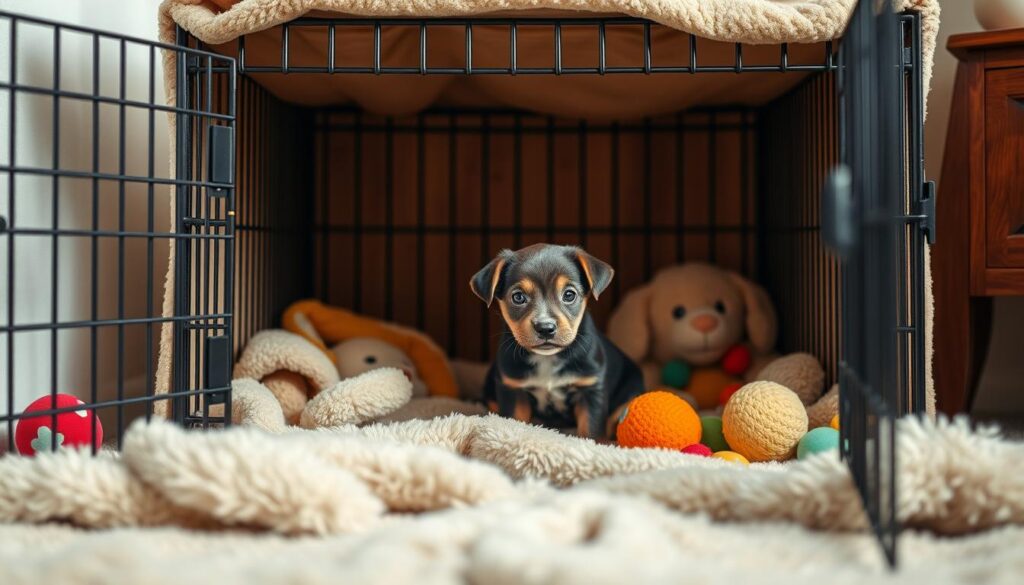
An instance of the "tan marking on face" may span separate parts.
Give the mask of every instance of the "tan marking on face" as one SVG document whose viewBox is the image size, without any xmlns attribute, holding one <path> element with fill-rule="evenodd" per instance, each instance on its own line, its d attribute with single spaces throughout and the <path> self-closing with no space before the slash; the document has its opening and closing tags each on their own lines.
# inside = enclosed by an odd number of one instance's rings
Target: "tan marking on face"
<svg viewBox="0 0 1024 585">
<path fill-rule="evenodd" d="M 584 403 L 581 402 L 576 404 L 575 409 L 575 415 L 577 423 L 577 435 L 581 437 L 589 437 L 590 435 L 591 422 L 589 413 Z"/>
<path fill-rule="evenodd" d="M 570 322 L 568 318 L 560 305 L 552 308 L 559 330 L 564 330 L 569 328 Z M 556 277 L 555 286 L 556 297 L 560 299 L 565 288 L 571 284 L 571 280 L 566 276 L 561 274 Z"/>
<path fill-rule="evenodd" d="M 578 298 L 581 305 L 580 311 L 571 322 L 568 314 L 561 305 L 556 305 L 552 310 L 560 331 L 565 330 L 571 330 L 574 334 L 578 331 L 578 327 L 586 310 L 586 302 L 584 298 Z M 556 278 L 555 282 L 556 288 L 556 296 L 560 299 L 563 292 L 566 288 L 572 284 L 572 280 L 568 276 L 560 274 Z"/>
<path fill-rule="evenodd" d="M 559 308 L 555 308 L 552 312 L 556 320 L 557 326 L 559 331 L 561 331 L 569 328 L 570 322 L 564 312 Z"/>
<path fill-rule="evenodd" d="M 499 300 L 499 307 L 503 318 L 517 342 L 524 346 L 531 337 L 530 331 L 532 318 L 532 311 L 527 311 L 519 321 L 515 321 L 509 312 L 507 305 L 504 300 Z"/>
<path fill-rule="evenodd" d="M 577 331 L 587 309 L 587 304 L 586 300 L 581 298 L 579 302 L 581 303 L 581 307 L 578 313 L 572 323 L 573 330 Z"/>
<path fill-rule="evenodd" d="M 517 283 L 519 288 L 527 295 L 532 295 L 535 290 L 536 290 L 536 286 L 533 281 L 528 278 L 523 278 Z"/>
</svg>

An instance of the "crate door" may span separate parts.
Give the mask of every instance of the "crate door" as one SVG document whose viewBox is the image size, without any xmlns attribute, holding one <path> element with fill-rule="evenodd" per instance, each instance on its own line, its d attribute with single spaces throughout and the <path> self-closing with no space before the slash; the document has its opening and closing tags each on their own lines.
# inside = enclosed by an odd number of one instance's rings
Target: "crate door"
<svg viewBox="0 0 1024 585">
<path fill-rule="evenodd" d="M 898 301 L 901 277 L 900 231 L 904 229 L 905 167 L 902 73 L 902 45 L 900 21 L 889 2 L 861 0 L 843 37 L 839 86 L 841 141 L 841 164 L 830 179 L 824 199 L 823 236 L 843 260 L 842 322 L 843 338 L 840 366 L 840 403 L 841 453 L 848 463 L 874 529 L 891 564 L 895 562 L 896 519 L 894 422 L 900 405 L 901 358 L 897 349 L 900 325 Z"/>
<path fill-rule="evenodd" d="M 49 418 L 30 447 L 57 449 L 66 438 L 60 430 L 72 412 L 84 418 L 91 410 L 90 440 L 94 453 L 101 443 L 119 446 L 124 430 L 133 419 L 161 413 L 170 405 L 227 385 L 226 370 L 197 370 L 203 381 L 177 375 L 168 396 L 157 354 L 163 330 L 174 330 L 177 348 L 216 356 L 218 342 L 189 345 L 189 337 L 209 339 L 230 330 L 230 303 L 219 301 L 231 282 L 220 272 L 222 292 L 199 297 L 190 292 L 230 256 L 232 193 L 231 161 L 215 155 L 229 150 L 234 118 L 231 94 L 217 93 L 217 83 L 234 88 L 234 60 L 211 53 L 0 10 L 0 303 L 0 445 L 29 444 L 14 437 L 25 407 L 36 398 L 49 397 L 31 414 Z M 161 302 L 169 247 L 178 249 L 180 275 L 173 314 L 165 314 Z M 159 82 L 166 59 L 177 59 L 179 78 L 177 105 L 166 104 Z M 166 125 L 170 116 L 180 134 L 190 132 L 175 154 L 167 151 Z M 179 211 L 173 227 L 165 211 L 176 193 Z M 169 170 L 168 155 L 176 157 L 176 171 Z"/>
</svg>

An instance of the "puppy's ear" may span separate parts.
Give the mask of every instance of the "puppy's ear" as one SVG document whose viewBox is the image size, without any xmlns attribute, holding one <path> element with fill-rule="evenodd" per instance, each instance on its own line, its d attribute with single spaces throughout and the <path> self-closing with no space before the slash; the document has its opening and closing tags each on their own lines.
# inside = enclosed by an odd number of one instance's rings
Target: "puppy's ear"
<svg viewBox="0 0 1024 585">
<path fill-rule="evenodd" d="M 614 269 L 608 264 L 598 259 L 581 249 L 575 248 L 573 252 L 575 259 L 588 283 L 589 291 L 593 296 L 596 301 L 602 292 L 608 287 L 614 276 Z"/>
<path fill-rule="evenodd" d="M 497 289 L 501 280 L 502 274 L 508 263 L 508 259 L 509 251 L 504 250 L 470 279 L 470 286 L 474 294 L 484 301 L 489 308 L 492 303 Z"/>
<path fill-rule="evenodd" d="M 748 338 L 752 346 L 760 353 L 766 353 L 773 349 L 776 342 L 777 332 L 777 318 L 775 310 L 768 293 L 760 286 L 738 274 L 730 272 L 729 276 L 732 281 L 740 290 L 743 296 L 746 309 L 746 325 Z"/>
</svg>

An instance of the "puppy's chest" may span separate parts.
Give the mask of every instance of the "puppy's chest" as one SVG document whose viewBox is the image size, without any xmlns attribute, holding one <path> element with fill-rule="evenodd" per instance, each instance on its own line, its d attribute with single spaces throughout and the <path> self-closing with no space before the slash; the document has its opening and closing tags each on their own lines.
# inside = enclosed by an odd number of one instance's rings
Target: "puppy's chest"
<svg viewBox="0 0 1024 585">
<path fill-rule="evenodd" d="M 526 377 L 512 381 L 514 385 L 534 396 L 537 402 L 537 410 L 544 411 L 566 412 L 571 405 L 575 403 L 575 396 L 579 391 L 580 387 L 593 385 L 596 381 L 594 376 L 585 376 L 573 371 L 560 359 L 556 356 L 530 356 L 529 361 L 533 370 L 526 372 Z"/>
</svg>

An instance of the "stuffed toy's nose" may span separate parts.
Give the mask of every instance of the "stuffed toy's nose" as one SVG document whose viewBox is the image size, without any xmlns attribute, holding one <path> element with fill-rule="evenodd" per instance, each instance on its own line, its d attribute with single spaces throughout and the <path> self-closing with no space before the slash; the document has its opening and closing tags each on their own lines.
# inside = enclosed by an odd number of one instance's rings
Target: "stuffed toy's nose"
<svg viewBox="0 0 1024 585">
<path fill-rule="evenodd" d="M 702 314 L 693 317 L 690 322 L 691 326 L 695 329 L 703 333 L 707 333 L 718 327 L 719 321 L 714 315 Z"/>
</svg>

